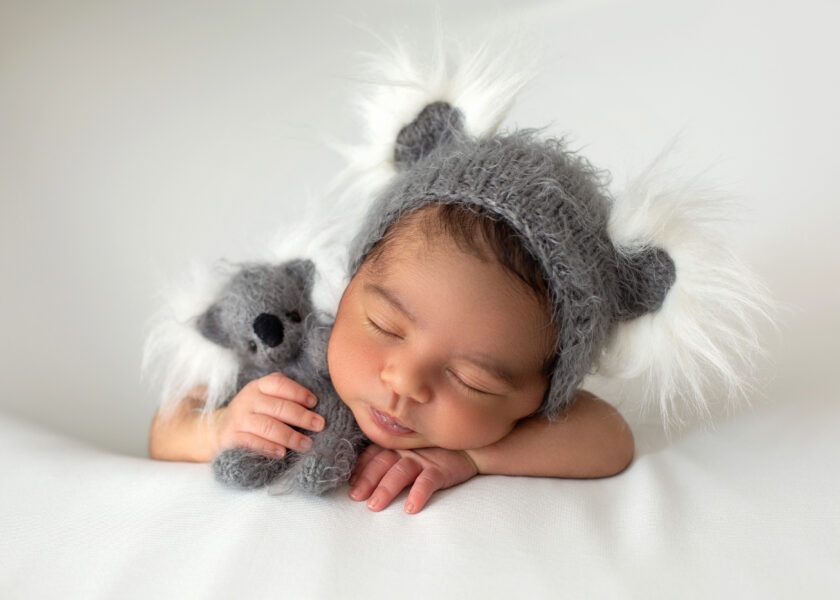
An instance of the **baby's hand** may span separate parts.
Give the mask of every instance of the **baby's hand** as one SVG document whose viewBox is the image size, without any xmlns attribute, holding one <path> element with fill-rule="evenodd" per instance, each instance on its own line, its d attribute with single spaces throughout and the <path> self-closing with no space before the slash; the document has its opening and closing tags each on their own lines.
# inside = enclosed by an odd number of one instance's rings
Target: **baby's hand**
<svg viewBox="0 0 840 600">
<path fill-rule="evenodd" d="M 312 439 L 292 429 L 291 425 L 312 431 L 321 431 L 325 425 L 323 417 L 307 409 L 315 406 L 318 399 L 307 389 L 280 373 L 276 372 L 248 383 L 233 399 L 228 406 L 217 411 L 215 417 L 215 455 L 228 448 L 247 448 L 267 456 L 284 457 L 288 448 L 303 452 L 311 448 Z"/>
<path fill-rule="evenodd" d="M 435 491 L 448 488 L 467 481 L 478 474 L 478 469 L 466 451 L 437 448 L 426 448 L 414 450 L 389 450 L 372 443 L 359 458 L 351 481 L 351 498 L 357 501 L 365 500 L 374 492 L 367 506 L 375 512 L 386 508 L 404 488 L 413 482 L 405 507 L 406 513 L 413 514 L 421 510 Z"/>
</svg>

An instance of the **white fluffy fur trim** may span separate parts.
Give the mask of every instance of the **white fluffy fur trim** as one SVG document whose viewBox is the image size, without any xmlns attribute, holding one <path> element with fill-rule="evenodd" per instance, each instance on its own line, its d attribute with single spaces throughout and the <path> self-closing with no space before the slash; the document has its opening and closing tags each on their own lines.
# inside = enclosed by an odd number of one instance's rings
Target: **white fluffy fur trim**
<svg viewBox="0 0 840 600">
<path fill-rule="evenodd" d="M 238 363 L 233 352 L 206 340 L 196 329 L 195 320 L 213 301 L 224 283 L 233 274 L 234 266 L 220 263 L 212 268 L 194 264 L 189 277 L 176 286 L 172 286 L 162 293 L 163 306 L 153 318 L 144 347 L 142 369 L 145 378 L 151 382 L 158 394 L 161 414 L 168 417 L 192 389 L 199 386 L 207 386 L 207 401 L 204 412 L 209 413 L 221 404 L 235 389 L 238 370 Z"/>
<path fill-rule="evenodd" d="M 759 335 L 758 320 L 763 319 L 775 328 L 775 306 L 767 289 L 726 246 L 723 231 L 726 224 L 735 220 L 737 208 L 729 199 L 699 185 L 696 178 L 677 182 L 663 173 L 663 159 L 673 143 L 616 198 L 609 224 L 609 235 L 617 247 L 631 249 L 645 244 L 663 248 L 675 262 L 676 279 L 661 308 L 654 313 L 617 325 L 600 358 L 598 373 L 610 377 L 636 380 L 642 384 L 641 412 L 657 408 L 665 430 L 686 425 L 688 416 L 711 422 L 713 408 L 724 407 L 728 412 L 742 403 L 749 403 L 751 394 L 757 391 L 753 383 L 758 358 L 766 356 Z"/>
</svg>

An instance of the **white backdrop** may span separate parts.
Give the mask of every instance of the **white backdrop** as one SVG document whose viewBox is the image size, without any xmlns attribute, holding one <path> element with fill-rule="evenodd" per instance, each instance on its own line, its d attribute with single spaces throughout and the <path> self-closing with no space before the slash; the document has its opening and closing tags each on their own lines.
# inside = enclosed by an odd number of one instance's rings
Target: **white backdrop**
<svg viewBox="0 0 840 600">
<path fill-rule="evenodd" d="M 295 218 L 295 205 L 318 193 L 343 162 L 319 141 L 322 133 L 353 141 L 361 127 L 348 106 L 358 50 L 375 51 L 380 45 L 366 29 L 423 44 L 431 35 L 435 5 L 425 2 L 259 2 L 180 1 L 129 2 L 0 0 L 0 378 L 4 384 L 0 412 L 115 453 L 143 457 L 155 400 L 140 384 L 139 367 L 146 322 L 157 305 L 154 293 L 196 259 L 236 258 L 264 241 L 282 221 Z M 835 175 L 840 135 L 837 25 L 840 13 L 834 2 L 591 1 L 468 1 L 441 4 L 443 22 L 453 37 L 473 38 L 486 28 L 525 27 L 544 50 L 543 73 L 520 95 L 506 126 L 550 126 L 547 133 L 565 136 L 597 165 L 612 171 L 618 183 L 641 168 L 676 134 L 681 132 L 682 162 L 688 172 L 706 171 L 711 182 L 741 199 L 745 220 L 736 230 L 735 246 L 790 311 L 785 314 L 781 341 L 767 337 L 774 363 L 761 374 L 765 397 L 753 414 L 738 417 L 756 437 L 722 437 L 719 447 L 755 453 L 751 466 L 774 478 L 780 468 L 773 439 L 806 441 L 837 430 L 836 333 L 840 331 L 839 204 Z M 828 530 L 840 531 L 837 501 L 815 492 L 808 507 Z M 838 489 L 837 454 L 814 453 L 825 490 Z M 664 447 L 656 432 L 638 428 L 639 459 Z M 762 410 L 784 415 L 761 426 Z"/>
</svg>

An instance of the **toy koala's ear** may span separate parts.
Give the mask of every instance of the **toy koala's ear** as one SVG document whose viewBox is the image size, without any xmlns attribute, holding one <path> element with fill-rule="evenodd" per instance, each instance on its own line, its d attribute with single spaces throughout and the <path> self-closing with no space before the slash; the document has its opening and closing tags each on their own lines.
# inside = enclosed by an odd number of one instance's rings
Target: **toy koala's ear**
<svg viewBox="0 0 840 600">
<path fill-rule="evenodd" d="M 427 105 L 412 122 L 402 128 L 397 136 L 394 149 L 394 162 L 398 170 L 405 170 L 429 154 L 436 148 L 450 142 L 455 136 L 464 132 L 464 119 L 461 111 L 445 102 L 438 101 Z"/>
<path fill-rule="evenodd" d="M 221 308 L 218 304 L 212 304 L 204 313 L 198 317 L 196 325 L 199 332 L 209 340 L 226 348 L 233 348 L 233 343 L 230 337 L 223 327 L 220 316 Z"/>
<path fill-rule="evenodd" d="M 306 259 L 299 259 L 291 261 L 285 265 L 285 271 L 293 280 L 297 285 L 307 293 L 312 289 L 314 283 L 315 267 L 313 261 Z"/>
<path fill-rule="evenodd" d="M 618 246 L 616 250 L 616 270 L 618 278 L 618 289 L 617 308 L 613 318 L 617 320 L 633 319 L 658 310 L 662 305 L 676 278 L 675 264 L 667 252 L 657 247 L 646 247 L 636 250 L 629 250 Z"/>
</svg>

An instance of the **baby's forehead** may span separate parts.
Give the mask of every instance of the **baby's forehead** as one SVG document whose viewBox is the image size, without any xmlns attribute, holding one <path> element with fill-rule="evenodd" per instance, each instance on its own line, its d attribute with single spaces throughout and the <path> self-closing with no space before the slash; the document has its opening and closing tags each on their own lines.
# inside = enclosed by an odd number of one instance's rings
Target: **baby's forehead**
<svg viewBox="0 0 840 600">
<path fill-rule="evenodd" d="M 360 270 L 354 278 L 355 287 L 365 296 L 378 299 L 406 314 L 415 313 L 430 326 L 440 326 L 440 322 L 450 323 L 453 329 L 479 341 L 496 341 L 496 336 L 518 338 L 526 331 L 531 341 L 526 348 L 513 343 L 506 348 L 506 354 L 515 361 L 533 355 L 535 346 L 542 347 L 543 339 L 551 348 L 557 336 L 552 326 L 550 313 L 542 307 L 528 287 L 498 263 L 487 268 L 489 260 L 479 260 L 453 246 L 431 248 L 415 239 L 404 244 L 395 238 L 391 246 Z M 480 277 L 472 278 L 470 274 L 473 270 L 482 272 Z"/>
<path fill-rule="evenodd" d="M 415 264 L 420 264 L 428 260 L 429 256 L 445 252 L 449 261 L 463 261 L 473 257 L 485 262 L 498 262 L 489 245 L 479 238 L 465 244 L 442 223 L 435 218 L 440 206 L 427 206 L 402 217 L 389 229 L 362 264 L 369 266 L 372 271 L 384 274 L 395 267 L 408 268 Z"/>
</svg>

